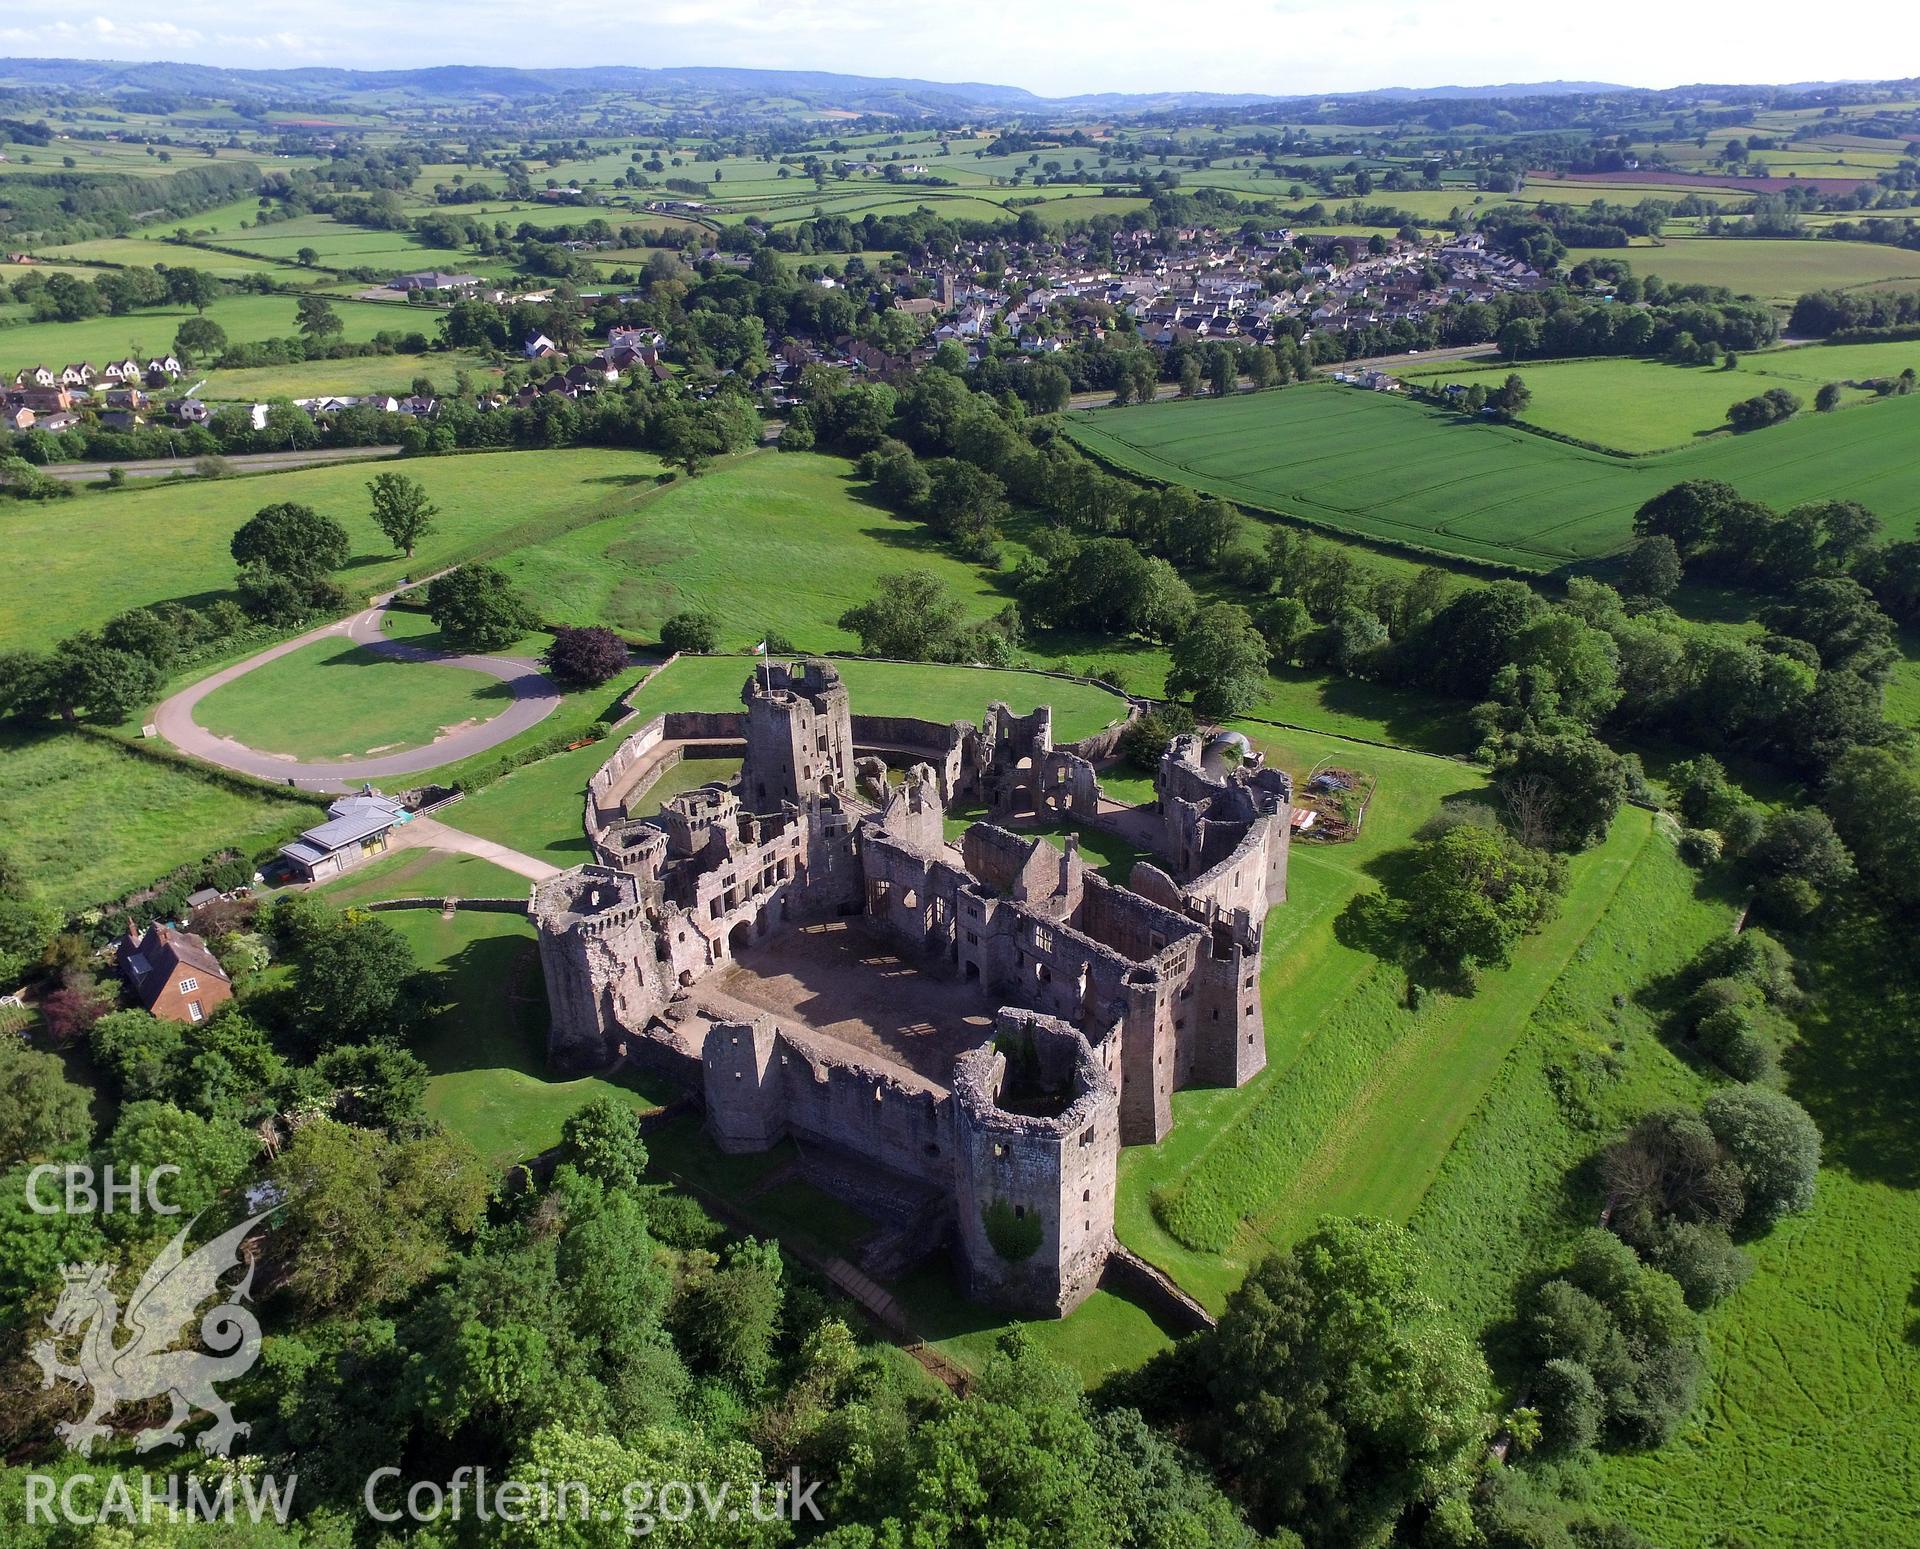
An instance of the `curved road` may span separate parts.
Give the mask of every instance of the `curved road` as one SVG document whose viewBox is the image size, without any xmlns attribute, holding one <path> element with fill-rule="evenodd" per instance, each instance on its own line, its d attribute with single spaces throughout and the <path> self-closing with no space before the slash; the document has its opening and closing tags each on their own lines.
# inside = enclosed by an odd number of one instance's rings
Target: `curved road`
<svg viewBox="0 0 1920 1549">
<path fill-rule="evenodd" d="M 377 598 L 370 607 L 351 618 L 316 628 L 203 678 L 159 704 L 153 720 L 160 734 L 180 751 L 224 767 L 272 781 L 321 790 L 348 790 L 374 779 L 418 773 L 480 753 L 538 724 L 560 704 L 561 693 L 535 662 L 520 658 L 439 652 L 386 638 L 382 631 L 386 609 L 401 588 Z M 461 728 L 427 745 L 404 752 L 339 763 L 303 763 L 289 756 L 258 751 L 202 728 L 192 718 L 197 703 L 214 690 L 304 646 L 339 635 L 382 654 L 409 661 L 435 662 L 479 672 L 508 684 L 515 698 L 505 711 L 477 725 Z"/>
</svg>

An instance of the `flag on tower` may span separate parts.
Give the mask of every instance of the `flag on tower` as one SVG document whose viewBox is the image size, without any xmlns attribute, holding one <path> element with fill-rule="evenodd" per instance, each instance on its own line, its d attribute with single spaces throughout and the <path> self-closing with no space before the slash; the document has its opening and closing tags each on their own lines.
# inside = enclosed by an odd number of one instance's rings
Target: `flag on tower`
<svg viewBox="0 0 1920 1549">
<path fill-rule="evenodd" d="M 766 654 L 767 650 L 767 641 L 764 639 L 753 647 L 753 654 L 756 656 L 762 656 Z"/>
</svg>

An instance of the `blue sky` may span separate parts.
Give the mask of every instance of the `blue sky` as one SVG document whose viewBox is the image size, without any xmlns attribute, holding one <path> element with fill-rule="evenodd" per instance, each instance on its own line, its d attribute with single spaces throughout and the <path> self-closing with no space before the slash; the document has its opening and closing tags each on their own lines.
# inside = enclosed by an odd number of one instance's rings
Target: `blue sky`
<svg viewBox="0 0 1920 1549">
<path fill-rule="evenodd" d="M 1017 85 L 1048 95 L 1088 91 L 1178 89 L 1285 93 L 1583 78 L 1655 86 L 1702 80 L 1744 82 L 1881 77 L 1920 73 L 1920 9 L 1906 0 L 1854 0 L 1845 28 L 1813 26 L 1801 1 L 1753 0 L 1736 10 L 1701 0 L 1625 0 L 1585 10 L 1512 0 L 1221 0 L 1186 7 L 1135 0 L 973 0 L 963 5 L 906 0 L 687 0 L 547 9 L 517 0 L 383 0 L 276 0 L 271 6 L 233 6 L 229 0 L 78 0 L 64 8 L 33 7 L 0 20 L 0 54 L 171 60 L 268 68 L 312 64 L 383 68 L 459 63 L 558 66 L 584 62 L 801 68 Z"/>
</svg>

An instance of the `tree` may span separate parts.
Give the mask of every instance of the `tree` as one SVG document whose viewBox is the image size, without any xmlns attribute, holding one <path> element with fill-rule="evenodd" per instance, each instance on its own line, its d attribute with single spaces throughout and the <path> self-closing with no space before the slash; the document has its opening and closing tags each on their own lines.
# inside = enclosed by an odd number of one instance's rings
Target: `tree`
<svg viewBox="0 0 1920 1549">
<path fill-rule="evenodd" d="M 327 298 L 316 294 L 308 294 L 301 297 L 297 305 L 296 324 L 301 335 L 312 341 L 322 341 L 344 332 L 344 323 Z"/>
<path fill-rule="evenodd" d="M 293 976 L 293 990 L 301 1008 L 301 1022 L 313 1047 L 325 1048 L 341 1043 L 402 1042 L 423 1009 L 422 987 L 412 948 L 401 934 L 378 915 L 351 910 L 333 918 L 301 944 Z"/>
<path fill-rule="evenodd" d="M 386 536 L 411 561 L 419 540 L 434 530 L 433 518 L 438 515 L 438 508 L 431 503 L 423 486 L 402 474 L 384 471 L 366 485 L 372 502 L 373 521 Z"/>
<path fill-rule="evenodd" d="M 196 313 L 202 313 L 221 293 L 220 283 L 211 275 L 195 268 L 168 268 L 165 278 L 168 299 L 175 304 L 193 307 Z"/>
<path fill-rule="evenodd" d="M 563 627 L 555 630 L 553 640 L 545 654 L 546 667 L 557 680 L 569 687 L 595 687 L 610 680 L 626 667 L 630 653 L 625 641 L 611 630 L 600 626 Z"/>
<path fill-rule="evenodd" d="M 300 503 L 280 502 L 263 507 L 236 532 L 229 546 L 233 558 L 242 568 L 257 565 L 278 576 L 297 578 L 321 578 L 344 566 L 351 554 L 351 540 L 344 526 Z"/>
<path fill-rule="evenodd" d="M 1223 720 L 1249 711 L 1266 692 L 1269 647 L 1245 609 L 1236 604 L 1220 603 L 1205 607 L 1172 645 L 1171 666 L 1166 685 L 1169 695 L 1187 697 L 1199 713 Z"/>
<path fill-rule="evenodd" d="M 484 564 L 470 562 L 434 579 L 427 588 L 427 611 L 448 642 L 464 651 L 488 652 L 504 648 L 539 626 L 536 615 L 500 570 Z"/>
<path fill-rule="evenodd" d="M 719 642 L 719 621 L 715 615 L 705 610 L 685 610 L 668 618 L 661 627 L 661 644 L 671 653 L 687 652 L 705 654 L 717 650 Z"/>
<path fill-rule="evenodd" d="M 1540 348 L 1541 334 L 1539 323 L 1531 318 L 1515 317 L 1502 326 L 1497 336 L 1497 341 L 1500 349 L 1510 361 L 1517 361 L 1522 355 L 1536 352 Z"/>
<path fill-rule="evenodd" d="M 1842 401 L 1842 390 L 1839 384 L 1830 382 L 1823 385 L 1817 390 L 1814 401 L 1814 406 L 1817 412 L 1828 413 L 1836 409 Z"/>
<path fill-rule="evenodd" d="M 15 1164 L 69 1154 L 87 1141 L 93 1133 L 88 1092 L 66 1078 L 64 1061 L 53 1054 L 30 1049 L 16 1036 L 0 1037 L 0 1168 L 12 1168 Z"/>
<path fill-rule="evenodd" d="M 1313 1546 L 1380 1541 L 1409 1504 L 1465 1481 L 1484 1438 L 1492 1399 L 1491 1378 L 1475 1344 L 1420 1286 L 1425 1263 L 1406 1229 L 1385 1221 L 1328 1219 L 1291 1251 L 1264 1259 L 1230 1297 L 1217 1329 L 1199 1337 L 1192 1360 L 1208 1401 L 1197 1421 L 1207 1449 L 1239 1483 L 1240 1493 L 1263 1526 L 1291 1529 Z"/>
<path fill-rule="evenodd" d="M 1407 929 L 1415 942 L 1434 959 L 1456 971 L 1469 971 L 1478 966 L 1504 966 L 1521 938 L 1544 925 L 1553 915 L 1566 885 L 1565 865 L 1554 857 L 1523 844 L 1504 831 L 1472 822 L 1455 825 L 1419 847 L 1410 865 L 1403 893 Z"/>
<path fill-rule="evenodd" d="M 610 1188 L 635 1189 L 643 1182 L 648 1159 L 637 1116 L 628 1105 L 609 1096 L 592 1099 L 569 1116 L 562 1127 L 562 1160 Z"/>
<path fill-rule="evenodd" d="M 675 1317 L 677 1341 L 696 1369 L 704 1369 L 735 1385 L 744 1396 L 757 1396 L 771 1374 L 774 1342 L 785 1293 L 778 1245 L 749 1238 L 729 1246 L 724 1262 L 684 1288 Z"/>
<path fill-rule="evenodd" d="M 228 346 L 228 335 L 219 324 L 203 317 L 185 319 L 176 331 L 173 345 L 175 353 L 187 363 L 206 363 L 214 361 L 224 354 Z"/>
<path fill-rule="evenodd" d="M 456 1238 L 473 1230 L 483 1217 L 493 1185 L 489 1169 L 464 1141 L 441 1133 L 398 1143 L 376 1132 L 321 1119 L 302 1125 L 274 1167 L 275 1178 L 286 1191 L 284 1242 L 289 1290 L 310 1308 L 345 1312 L 372 1306 L 408 1291 L 442 1267 Z"/>
<path fill-rule="evenodd" d="M 1754 884 L 1761 906 L 1776 918 L 1792 921 L 1813 912 L 1825 894 L 1850 881 L 1855 871 L 1852 859 L 1826 814 L 1814 809 L 1781 808 L 1769 813 L 1758 837 L 1742 858 L 1742 873 Z"/>
<path fill-rule="evenodd" d="M 1679 551 L 1673 539 L 1664 533 L 1645 535 L 1635 541 L 1627 555 L 1621 574 L 1621 589 L 1629 597 L 1663 602 L 1676 590 L 1683 577 L 1683 568 Z"/>
<path fill-rule="evenodd" d="M 1517 418 L 1530 406 L 1532 395 L 1523 378 L 1516 373 L 1510 373 L 1499 389 L 1489 395 L 1488 404 L 1506 418 Z"/>
<path fill-rule="evenodd" d="M 1583 849 L 1604 839 L 1629 790 L 1626 762 L 1598 739 L 1578 733 L 1538 734 L 1524 733 L 1512 739 L 1495 764 L 1494 782 L 1524 842 L 1572 850 Z"/>
<path fill-rule="evenodd" d="M 1862 874 L 1906 912 L 1920 911 L 1920 771 L 1892 748 L 1857 746 L 1848 749 L 1835 765 L 1823 799 L 1839 837 L 1852 852 Z"/>
<path fill-rule="evenodd" d="M 97 720 L 111 722 L 123 720 L 151 700 L 161 684 L 159 671 L 149 659 L 109 646 L 98 636 L 82 633 L 58 643 L 32 690 L 37 702 L 55 710 L 71 725 L 83 713 Z"/>
<path fill-rule="evenodd" d="M 1634 531 L 1640 535 L 1664 535 L 1672 540 L 1683 562 L 1692 559 L 1713 543 L 1723 522 L 1734 513 L 1753 507 L 1732 486 L 1716 480 L 1692 480 L 1677 484 L 1648 500 L 1635 512 Z"/>
<path fill-rule="evenodd" d="M 881 575 L 876 596 L 868 602 L 846 611 L 838 621 L 839 626 L 859 636 L 862 654 L 908 660 L 946 660 L 965 631 L 965 608 L 938 577 L 927 571 L 917 570 Z"/>
<path fill-rule="evenodd" d="M 127 1104 L 102 1148 L 105 1161 L 113 1167 L 117 1177 L 148 1176 L 154 1169 L 171 1164 L 181 1171 L 161 1187 L 165 1204 L 180 1208 L 182 1222 L 204 1210 L 241 1178 L 258 1151 L 258 1139 L 246 1128 L 230 1120 L 203 1118 L 162 1101 L 140 1101 Z M 114 1222 L 124 1222 L 128 1233 L 138 1230 L 142 1215 L 105 1217 L 110 1233 Z"/>
<path fill-rule="evenodd" d="M 1714 1092 L 1705 1105 L 1705 1121 L 1741 1171 L 1747 1196 L 1743 1224 L 1765 1232 L 1786 1215 L 1810 1209 L 1815 1195 L 1822 1138 L 1813 1120 L 1799 1104 L 1786 1095 L 1762 1086 L 1743 1085 Z"/>
</svg>

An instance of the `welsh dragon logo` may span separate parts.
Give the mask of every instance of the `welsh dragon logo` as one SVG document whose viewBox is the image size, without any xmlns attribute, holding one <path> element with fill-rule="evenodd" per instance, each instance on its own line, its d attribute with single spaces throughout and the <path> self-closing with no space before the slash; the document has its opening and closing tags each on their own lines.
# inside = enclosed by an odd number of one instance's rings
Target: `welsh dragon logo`
<svg viewBox="0 0 1920 1549">
<path fill-rule="evenodd" d="M 215 1385 L 242 1377 L 260 1355 L 261 1335 L 255 1315 L 244 1306 L 253 1280 L 252 1266 L 227 1297 L 200 1318 L 200 1337 L 208 1350 L 172 1349 L 204 1301 L 218 1293 L 220 1278 L 241 1265 L 239 1246 L 262 1216 L 257 1214 L 187 1254 L 184 1247 L 194 1222 L 183 1227 L 144 1273 L 124 1314 L 125 1341 L 115 1344 L 124 1319 L 109 1286 L 117 1264 L 86 1262 L 64 1267 L 62 1295 L 46 1322 L 57 1337 L 81 1334 L 77 1366 L 60 1360 L 54 1339 L 39 1340 L 30 1353 L 43 1372 L 43 1389 L 60 1379 L 92 1390 L 91 1405 L 83 1419 L 56 1426 L 70 1450 L 89 1456 L 94 1439 L 111 1434 L 102 1419 L 119 1405 L 168 1395 L 173 1410 L 166 1423 L 137 1433 L 137 1452 L 184 1442 L 181 1428 L 195 1409 L 210 1413 L 216 1422 L 195 1437 L 202 1452 L 225 1456 L 235 1437 L 247 1435 L 250 1427 L 237 1421 Z"/>
</svg>

